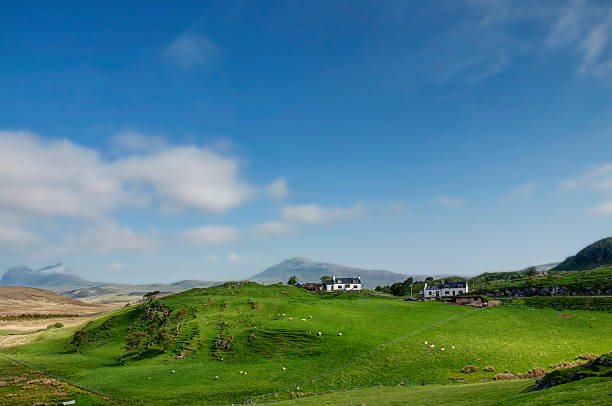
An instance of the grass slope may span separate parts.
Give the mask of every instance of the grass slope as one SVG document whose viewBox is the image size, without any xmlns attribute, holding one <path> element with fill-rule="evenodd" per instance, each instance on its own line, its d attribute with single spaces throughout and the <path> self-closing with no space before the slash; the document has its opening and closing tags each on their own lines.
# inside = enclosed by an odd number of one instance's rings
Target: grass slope
<svg viewBox="0 0 612 406">
<path fill-rule="evenodd" d="M 357 405 L 361 404 L 387 406 L 412 404 L 423 406 L 435 406 L 442 405 L 465 406 L 542 405 L 552 406 L 579 405 L 599 405 L 612 404 L 612 380 L 591 378 L 537 392 L 530 391 L 534 381 L 502 381 L 464 385 L 436 385 L 368 388 L 279 402 L 278 405 L 292 406 L 327 405 Z"/>
<path fill-rule="evenodd" d="M 580 353 L 603 353 L 612 349 L 612 313 L 566 310 L 563 318 L 553 309 L 535 309 L 523 306 L 504 306 L 479 310 L 432 302 L 404 302 L 396 299 L 355 294 L 331 294 L 311 295 L 300 289 L 280 285 L 230 284 L 222 286 L 192 290 L 159 299 L 171 309 L 187 308 L 187 315 L 182 321 L 176 344 L 166 354 L 153 348 L 140 360 L 124 357 L 125 335 L 143 328 L 143 306 L 128 307 L 87 324 L 89 341 L 83 344 L 79 354 L 69 342 L 73 329 L 43 332 L 33 344 L 6 350 L 11 356 L 101 392 L 153 404 L 227 403 L 264 399 L 287 398 L 299 385 L 303 392 L 318 393 L 345 388 L 399 382 L 437 384 L 456 381 L 475 382 L 492 379 L 495 374 L 507 370 L 515 374 L 529 369 L 571 360 Z M 460 372 L 465 365 L 479 366 L 478 372 L 467 375 Z M 215 346 L 214 341 L 230 342 L 229 349 Z M 484 372 L 484 366 L 496 366 L 496 372 Z M 437 345 L 431 350 L 423 341 Z M 187 355 L 183 358 L 175 358 L 181 352 Z"/>
<path fill-rule="evenodd" d="M 77 405 L 117 405 L 122 404 L 85 391 L 62 382 L 52 379 L 43 375 L 36 371 L 18 364 L 1 356 L 0 357 L 0 404 L 9 406 L 29 404 L 40 405 L 55 405 L 68 401 L 74 400 Z"/>
</svg>

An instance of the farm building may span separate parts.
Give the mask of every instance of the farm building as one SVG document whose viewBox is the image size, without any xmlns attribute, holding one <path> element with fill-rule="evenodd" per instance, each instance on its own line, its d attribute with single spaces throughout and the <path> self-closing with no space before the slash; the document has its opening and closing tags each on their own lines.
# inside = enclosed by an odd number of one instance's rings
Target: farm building
<svg viewBox="0 0 612 406">
<path fill-rule="evenodd" d="M 296 286 L 305 289 L 309 291 L 321 291 L 324 289 L 324 285 L 320 283 L 301 283 Z"/>
<path fill-rule="evenodd" d="M 360 291 L 362 287 L 360 276 L 355 277 L 357 278 L 349 277 L 341 278 L 337 278 L 334 276 L 325 282 L 325 291 Z"/>
<path fill-rule="evenodd" d="M 440 285 L 429 285 L 426 283 L 424 287 L 423 296 L 426 298 L 432 298 L 453 297 L 463 293 L 469 292 L 467 280 L 462 282 L 450 282 L 444 283 Z"/>
<path fill-rule="evenodd" d="M 454 298 L 454 302 L 457 304 L 464 305 L 481 306 L 485 306 L 488 301 L 487 299 L 479 295 L 471 295 L 469 296 L 459 296 Z"/>
</svg>

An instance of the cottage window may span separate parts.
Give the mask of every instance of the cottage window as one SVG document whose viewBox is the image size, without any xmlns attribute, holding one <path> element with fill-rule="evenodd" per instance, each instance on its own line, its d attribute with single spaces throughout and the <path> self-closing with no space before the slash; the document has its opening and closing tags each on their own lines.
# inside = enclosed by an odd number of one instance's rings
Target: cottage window
<svg viewBox="0 0 612 406">
<path fill-rule="evenodd" d="M 359 287 L 356 285 L 354 285 L 353 288 L 356 289 Z"/>
</svg>

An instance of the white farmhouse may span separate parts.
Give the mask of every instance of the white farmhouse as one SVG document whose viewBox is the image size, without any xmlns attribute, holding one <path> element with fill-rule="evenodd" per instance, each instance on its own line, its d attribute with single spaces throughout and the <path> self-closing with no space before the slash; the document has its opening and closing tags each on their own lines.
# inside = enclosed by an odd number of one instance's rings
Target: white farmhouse
<svg viewBox="0 0 612 406">
<path fill-rule="evenodd" d="M 360 291 L 362 287 L 360 276 L 358 276 L 355 278 L 351 277 L 345 278 L 337 278 L 334 276 L 325 282 L 325 291 Z"/>
<path fill-rule="evenodd" d="M 426 282 L 423 293 L 424 298 L 430 298 L 453 297 L 463 293 L 469 292 L 467 280 L 463 282 L 450 282 L 444 283 L 440 285 L 428 285 Z"/>
</svg>

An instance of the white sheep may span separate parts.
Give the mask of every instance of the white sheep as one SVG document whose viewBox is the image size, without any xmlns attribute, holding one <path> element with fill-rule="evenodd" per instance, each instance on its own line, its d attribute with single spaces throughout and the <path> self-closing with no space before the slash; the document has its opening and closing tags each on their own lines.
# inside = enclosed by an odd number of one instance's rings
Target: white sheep
<svg viewBox="0 0 612 406">
<path fill-rule="evenodd" d="M 282 367 L 282 370 L 285 371 L 286 371 L 286 367 Z"/>
<path fill-rule="evenodd" d="M 323 335 L 322 334 L 319 330 L 318 335 L 319 336 Z"/>
<path fill-rule="evenodd" d="M 215 380 L 218 380 L 220 378 L 217 376 L 215 376 Z"/>
<path fill-rule="evenodd" d="M 427 345 L 428 345 L 428 341 L 424 341 L 424 344 Z"/>
<path fill-rule="evenodd" d="M 285 316 L 287 314 L 283 313 L 282 316 Z"/>
<path fill-rule="evenodd" d="M 173 370 L 172 369 L 171 374 L 174 374 L 175 372 L 175 370 Z"/>
<path fill-rule="evenodd" d="M 443 347 L 442 346 L 441 351 L 444 351 L 446 349 Z"/>
<path fill-rule="evenodd" d="M 308 318 L 312 318 L 312 315 L 309 315 Z"/>
<path fill-rule="evenodd" d="M 451 349 L 455 349 L 455 348 L 454 344 L 452 347 L 451 345 Z"/>
<path fill-rule="evenodd" d="M 291 317 L 289 317 L 289 320 L 293 320 L 293 318 Z"/>
<path fill-rule="evenodd" d="M 244 371 L 240 370 L 240 374 L 244 374 Z"/>
<path fill-rule="evenodd" d="M 306 319 L 302 318 L 301 320 L 302 322 L 306 322 Z"/>
<path fill-rule="evenodd" d="M 339 331 L 338 336 L 342 336 L 342 333 L 340 332 Z"/>
</svg>

